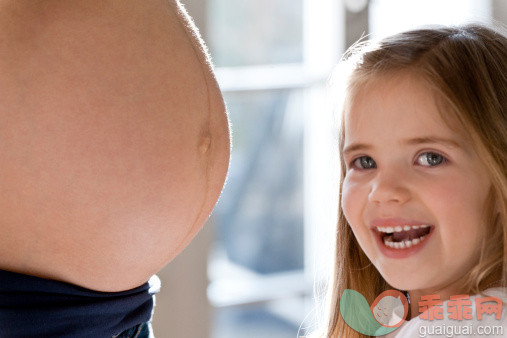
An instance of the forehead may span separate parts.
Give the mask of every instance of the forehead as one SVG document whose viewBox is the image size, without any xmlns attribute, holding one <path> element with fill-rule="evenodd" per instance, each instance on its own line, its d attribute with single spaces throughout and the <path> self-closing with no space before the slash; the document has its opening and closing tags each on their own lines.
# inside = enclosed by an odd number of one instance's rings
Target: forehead
<svg viewBox="0 0 507 338">
<path fill-rule="evenodd" d="M 359 137 L 362 143 L 368 141 L 372 142 L 400 138 L 411 138 L 430 134 L 436 136 L 463 139 L 442 117 L 442 106 L 438 103 L 436 94 L 425 81 L 418 79 L 413 75 L 399 74 L 394 76 L 380 76 L 358 87 L 351 93 L 348 109 L 344 112 L 345 136 L 346 143 L 354 142 Z"/>
</svg>

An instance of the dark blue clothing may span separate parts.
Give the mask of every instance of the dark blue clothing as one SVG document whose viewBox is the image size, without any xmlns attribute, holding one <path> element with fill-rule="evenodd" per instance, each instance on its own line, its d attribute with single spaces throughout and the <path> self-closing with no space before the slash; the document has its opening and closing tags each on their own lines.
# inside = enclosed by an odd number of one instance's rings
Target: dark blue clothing
<svg viewBox="0 0 507 338">
<path fill-rule="evenodd" d="M 140 324 L 147 322 L 151 319 L 154 305 L 154 295 L 159 289 L 159 279 L 155 276 L 147 283 L 134 289 L 120 292 L 100 292 L 87 289 L 68 283 L 0 270 L 0 337 L 109 337 L 118 336 L 124 331 L 138 327 L 142 328 Z"/>
<path fill-rule="evenodd" d="M 151 327 L 151 323 L 145 323 L 137 325 L 136 326 L 121 333 L 121 334 L 113 336 L 113 338 L 153 338 Z"/>
</svg>

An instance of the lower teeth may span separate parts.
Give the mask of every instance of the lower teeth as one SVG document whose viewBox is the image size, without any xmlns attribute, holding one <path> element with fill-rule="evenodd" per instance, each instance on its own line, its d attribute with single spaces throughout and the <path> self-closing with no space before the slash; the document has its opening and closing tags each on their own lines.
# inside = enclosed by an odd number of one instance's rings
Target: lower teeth
<svg viewBox="0 0 507 338">
<path fill-rule="evenodd" d="M 424 240 L 427 236 L 427 235 L 422 236 L 422 237 L 411 240 L 407 240 L 399 242 L 393 242 L 392 240 L 392 236 L 386 236 L 383 241 L 385 245 L 391 248 L 398 249 L 404 249 L 418 244 Z"/>
</svg>

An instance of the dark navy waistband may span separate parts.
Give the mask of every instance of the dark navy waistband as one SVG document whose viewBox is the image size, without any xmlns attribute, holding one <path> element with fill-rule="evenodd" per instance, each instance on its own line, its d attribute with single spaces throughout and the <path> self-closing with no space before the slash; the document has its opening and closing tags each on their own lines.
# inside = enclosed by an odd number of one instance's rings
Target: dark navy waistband
<svg viewBox="0 0 507 338">
<path fill-rule="evenodd" d="M 0 337 L 110 337 L 141 323 L 149 321 L 152 315 L 154 304 L 154 294 L 160 289 L 160 281 L 155 275 L 145 284 L 130 290 L 119 292 L 100 292 L 91 290 L 68 283 L 0 270 Z"/>
</svg>

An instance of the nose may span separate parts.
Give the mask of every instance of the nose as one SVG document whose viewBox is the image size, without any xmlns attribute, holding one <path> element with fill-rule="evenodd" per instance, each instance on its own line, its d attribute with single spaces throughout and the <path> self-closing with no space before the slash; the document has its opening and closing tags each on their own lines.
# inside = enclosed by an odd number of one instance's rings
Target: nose
<svg viewBox="0 0 507 338">
<path fill-rule="evenodd" d="M 397 171 L 383 172 L 379 170 L 374 180 L 371 181 L 372 183 L 371 189 L 368 197 L 370 202 L 377 204 L 402 204 L 406 202 L 410 199 L 411 195 L 406 179 L 403 174 Z"/>
</svg>

